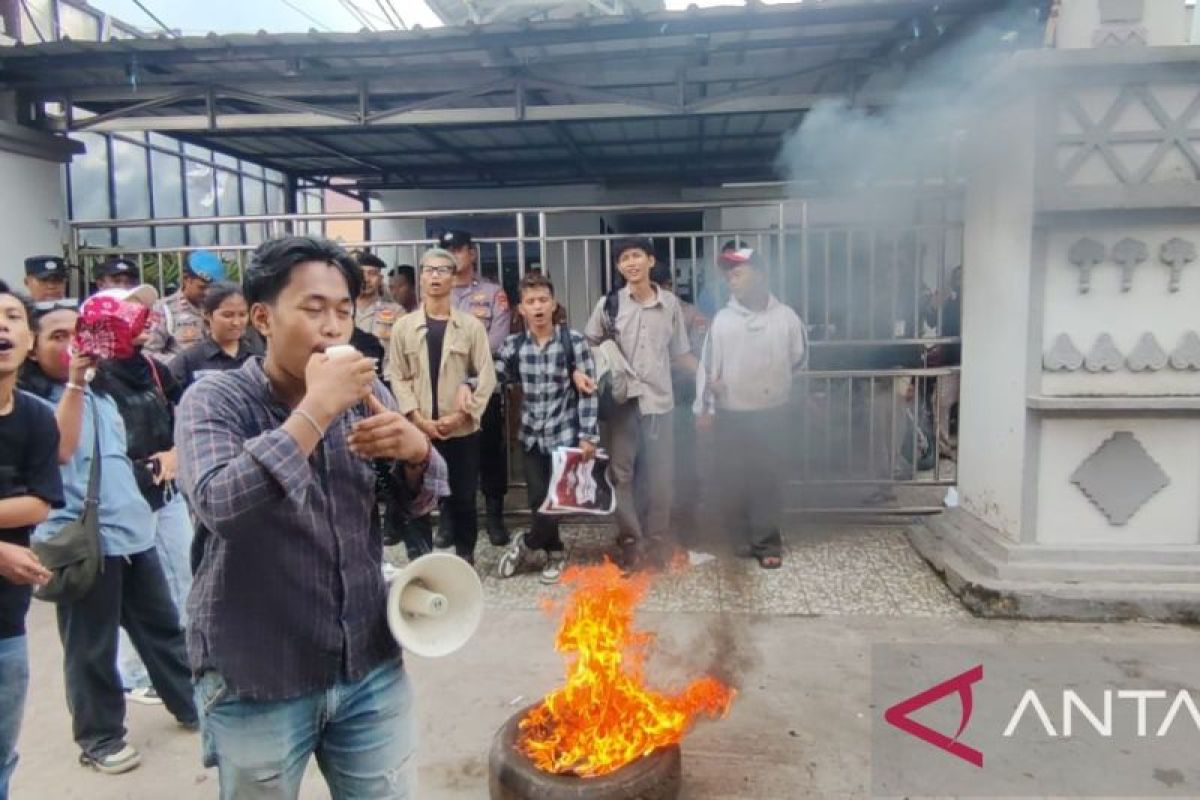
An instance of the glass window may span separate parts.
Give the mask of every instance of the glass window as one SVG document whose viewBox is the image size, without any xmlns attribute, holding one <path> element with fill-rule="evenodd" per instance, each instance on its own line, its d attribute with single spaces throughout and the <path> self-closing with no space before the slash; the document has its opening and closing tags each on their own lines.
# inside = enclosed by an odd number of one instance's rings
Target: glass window
<svg viewBox="0 0 1200 800">
<path fill-rule="evenodd" d="M 115 217 L 125 219 L 141 219 L 150 217 L 150 192 L 145 146 L 112 137 L 112 152 L 113 162 L 111 170 L 116 202 Z M 118 229 L 118 244 L 130 247 L 147 247 L 151 245 L 150 229 L 146 227 Z"/>
<path fill-rule="evenodd" d="M 176 139 L 153 132 L 149 132 L 148 137 L 149 143 L 175 152 L 179 152 L 180 142 Z"/>
<path fill-rule="evenodd" d="M 145 148 L 136 144 L 114 138 L 112 143 L 113 151 L 112 177 L 114 182 L 116 206 L 116 217 L 121 218 L 146 218 L 150 216 L 150 193 Z"/>
<path fill-rule="evenodd" d="M 157 151 L 151 151 L 151 174 L 155 216 L 159 218 L 179 218 L 184 216 L 183 197 L 183 186 L 181 174 L 181 158 Z M 181 246 L 185 242 L 183 226 L 159 227 L 156 233 L 156 241 L 159 246 Z"/>
<path fill-rule="evenodd" d="M 105 138 L 97 134 L 80 133 L 71 137 L 83 143 L 86 149 L 84 153 L 75 157 L 69 165 L 71 196 L 70 217 L 75 220 L 111 219 L 107 184 L 109 172 Z M 83 243 L 98 246 L 108 246 L 111 242 L 108 230 L 85 229 L 82 234 Z"/>
<path fill-rule="evenodd" d="M 214 181 L 214 171 L 212 167 L 193 161 L 185 161 L 186 194 L 188 214 L 190 218 L 213 216 L 216 212 L 216 191 Z M 194 225 L 190 227 L 191 243 L 195 245 L 215 245 L 216 235 L 215 226 L 207 225 Z"/>
<path fill-rule="evenodd" d="M 283 187 L 273 184 L 268 184 L 266 192 L 267 196 L 267 214 L 277 215 L 284 213 L 284 206 L 285 192 Z"/>
<path fill-rule="evenodd" d="M 236 171 L 238 168 L 238 158 L 214 151 L 214 159 L 219 166 L 227 167 Z"/>
<path fill-rule="evenodd" d="M 211 150 L 188 143 L 183 143 L 183 150 L 186 155 L 193 159 L 207 163 L 211 163 L 213 154 Z"/>
<path fill-rule="evenodd" d="M 284 175 L 280 172 L 269 168 L 264 168 L 264 177 L 269 181 L 281 185 L 285 183 Z"/>
<path fill-rule="evenodd" d="M 239 180 L 237 174 L 223 169 L 218 169 L 216 174 L 217 194 L 217 213 L 221 216 L 234 216 L 241 215 L 242 211 L 239 190 Z M 240 224 L 220 225 L 219 237 L 222 244 L 242 244 L 242 230 Z"/>
<path fill-rule="evenodd" d="M 242 184 L 244 213 L 248 215 L 260 215 L 266 213 L 265 185 L 262 181 L 243 176 L 241 180 Z M 257 243 L 265 240 L 265 226 L 261 224 L 247 224 L 245 228 L 246 236 L 246 243 Z"/>
<path fill-rule="evenodd" d="M 245 174 L 255 177 L 263 177 L 264 173 L 264 169 L 261 165 L 248 161 L 241 161 L 241 171 Z"/>
</svg>

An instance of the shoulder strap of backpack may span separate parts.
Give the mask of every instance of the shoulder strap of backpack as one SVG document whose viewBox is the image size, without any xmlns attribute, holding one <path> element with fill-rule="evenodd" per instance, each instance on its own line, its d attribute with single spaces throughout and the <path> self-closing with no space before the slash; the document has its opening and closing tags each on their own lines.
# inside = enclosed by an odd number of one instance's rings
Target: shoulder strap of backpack
<svg viewBox="0 0 1200 800">
<path fill-rule="evenodd" d="M 566 323 L 558 325 L 560 345 L 564 351 L 564 355 L 566 362 L 568 379 L 572 379 L 573 375 L 576 370 L 576 361 L 573 342 L 570 329 Z"/>
<path fill-rule="evenodd" d="M 166 395 L 163 383 L 154 359 L 142 352 L 142 356 L 146 362 L 158 392 L 163 401 L 170 402 Z"/>
<path fill-rule="evenodd" d="M 604 309 L 606 325 L 608 329 L 608 335 L 613 338 L 616 333 L 617 323 L 617 319 L 619 311 L 619 289 L 614 289 L 606 295 L 604 303 Z"/>
<path fill-rule="evenodd" d="M 527 330 L 523 329 L 517 334 L 514 349 L 507 366 L 511 375 L 518 385 L 521 381 L 520 365 L 521 361 L 521 352 L 523 348 L 528 340 L 528 335 Z"/>
</svg>

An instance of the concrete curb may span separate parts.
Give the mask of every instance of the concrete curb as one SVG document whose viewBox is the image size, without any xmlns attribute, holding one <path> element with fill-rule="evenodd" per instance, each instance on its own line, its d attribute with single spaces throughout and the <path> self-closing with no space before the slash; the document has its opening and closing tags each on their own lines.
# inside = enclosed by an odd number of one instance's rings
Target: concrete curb
<svg viewBox="0 0 1200 800">
<path fill-rule="evenodd" d="M 986 618 L 1107 622 L 1111 621 L 1146 620 L 1200 625 L 1200 582 L 1159 582 L 1139 579 L 1139 571 L 1154 570 L 1158 565 L 1130 565 L 1119 580 L 1098 581 L 1089 579 L 1094 571 L 1106 564 L 1086 561 L 1086 553 L 1081 552 L 1075 562 L 1038 565 L 1036 547 L 1015 545 L 962 509 L 953 509 L 942 515 L 919 522 L 909 529 L 909 540 L 915 550 L 944 578 L 948 586 L 974 615 Z M 1046 580 L 1015 579 L 1011 574 L 1028 571 L 1030 564 L 1045 567 Z M 985 546 L 979 537 L 986 536 L 992 541 Z"/>
</svg>

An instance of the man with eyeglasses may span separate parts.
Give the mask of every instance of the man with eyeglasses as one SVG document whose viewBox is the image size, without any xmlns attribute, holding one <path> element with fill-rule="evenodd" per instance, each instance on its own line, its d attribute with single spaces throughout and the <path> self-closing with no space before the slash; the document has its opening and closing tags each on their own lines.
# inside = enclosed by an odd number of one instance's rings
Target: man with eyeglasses
<svg viewBox="0 0 1200 800">
<path fill-rule="evenodd" d="M 203 299 L 210 284 L 225 280 L 225 268 L 219 257 L 210 251 L 198 250 L 191 253 L 184 268 L 181 288 L 161 301 L 156 307 L 149 338 L 144 348 L 145 352 L 164 360 L 169 360 L 185 349 L 203 339 L 205 327 L 202 309 Z"/>
<path fill-rule="evenodd" d="M 388 356 L 388 374 L 400 411 L 429 437 L 447 464 L 451 496 L 443 502 L 442 520 L 451 542 L 437 541 L 438 546 L 453 545 L 458 555 L 473 564 L 478 531 L 475 503 L 480 457 L 480 422 L 497 381 L 487 332 L 478 318 L 452 306 L 451 293 L 459 262 L 445 249 L 431 248 L 420 260 L 422 307 L 398 320 L 393 327 Z"/>
<path fill-rule="evenodd" d="M 65 296 L 68 272 L 68 268 L 62 257 L 52 256 L 35 256 L 25 259 L 24 263 L 25 273 L 24 282 L 31 298 L 35 302 L 59 300 Z"/>
</svg>

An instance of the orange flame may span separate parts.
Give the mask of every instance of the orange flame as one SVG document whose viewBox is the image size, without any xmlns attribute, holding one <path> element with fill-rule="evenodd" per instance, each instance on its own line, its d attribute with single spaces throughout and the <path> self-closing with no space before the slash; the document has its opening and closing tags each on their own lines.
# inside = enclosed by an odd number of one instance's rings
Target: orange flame
<svg viewBox="0 0 1200 800">
<path fill-rule="evenodd" d="M 678 742 L 700 713 L 713 717 L 725 716 L 736 692 L 714 678 L 704 677 L 691 682 L 679 695 L 667 696 L 648 689 L 643 682 L 643 664 L 654 634 L 633 629 L 633 612 L 649 587 L 651 576 L 643 572 L 624 579 L 616 565 L 608 562 L 597 566 L 569 568 L 562 578 L 572 589 L 566 600 L 555 644 L 557 652 L 577 654 L 568 665 L 565 685 L 550 693 L 520 721 L 519 747 L 541 771 L 591 777 L 607 774 L 658 749 Z"/>
</svg>

